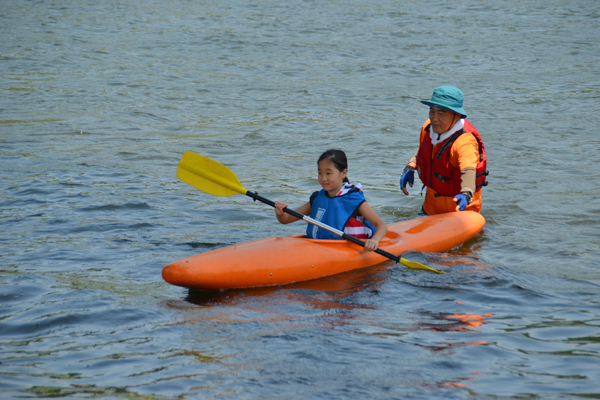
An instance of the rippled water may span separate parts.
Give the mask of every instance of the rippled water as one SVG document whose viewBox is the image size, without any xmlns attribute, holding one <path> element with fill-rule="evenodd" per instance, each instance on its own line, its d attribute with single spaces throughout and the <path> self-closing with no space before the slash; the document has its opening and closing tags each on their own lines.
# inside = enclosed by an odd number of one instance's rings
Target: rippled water
<svg viewBox="0 0 600 400">
<path fill-rule="evenodd" d="M 357 1 L 146 1 L 65 2 L 5 1 L 0 9 L 0 387 L 3 398 L 352 398 L 458 398 L 503 399 L 600 398 L 600 201 L 597 127 L 600 123 L 600 11 L 595 0 L 565 1 Z M 302 224 L 279 225 L 270 209 L 243 196 L 217 199 L 194 189 L 174 177 L 182 152 L 196 151 L 230 166 L 247 189 L 300 206 L 317 187 L 315 160 L 327 147 L 343 148 L 350 158 L 349 179 L 363 183 L 369 202 L 387 223 L 415 216 L 422 201 L 416 184 L 408 198 L 400 194 L 397 184 L 401 169 L 416 149 L 418 131 L 427 114 L 421 103 L 440 84 L 455 84 L 466 93 L 465 109 L 485 140 L 492 175 L 484 194 L 485 230 L 480 236 L 447 254 L 408 253 L 405 257 L 451 272 L 445 276 L 407 270 L 390 262 L 355 272 L 290 286 L 215 293 L 193 292 L 166 284 L 161 277 L 162 266 L 179 258 L 260 237 L 302 233 Z"/>
</svg>

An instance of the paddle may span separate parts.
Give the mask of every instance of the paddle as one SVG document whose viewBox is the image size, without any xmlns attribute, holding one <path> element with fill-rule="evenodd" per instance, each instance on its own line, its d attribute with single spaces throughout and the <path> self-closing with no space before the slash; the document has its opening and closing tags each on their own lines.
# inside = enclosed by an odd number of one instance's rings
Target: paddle
<svg viewBox="0 0 600 400">
<path fill-rule="evenodd" d="M 269 205 L 275 208 L 275 203 L 268 199 L 261 197 L 255 192 L 250 192 L 243 187 L 234 173 L 224 165 L 206 157 L 192 152 L 185 152 L 179 163 L 177 171 L 177 175 L 181 180 L 198 189 L 212 195 L 225 197 L 238 194 L 244 194 L 254 199 Z M 291 215 L 308 223 L 315 225 L 347 240 L 364 247 L 366 243 L 361 240 L 320 222 L 310 217 L 297 212 L 286 207 L 282 210 Z M 400 263 L 410 269 L 421 270 L 425 270 L 437 273 L 446 273 L 417 262 L 410 261 L 378 248 L 374 252 Z"/>
</svg>

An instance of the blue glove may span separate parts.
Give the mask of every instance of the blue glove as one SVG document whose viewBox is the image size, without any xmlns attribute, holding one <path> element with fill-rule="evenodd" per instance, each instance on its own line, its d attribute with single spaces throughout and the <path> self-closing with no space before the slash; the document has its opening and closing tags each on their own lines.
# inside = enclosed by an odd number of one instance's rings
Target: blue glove
<svg viewBox="0 0 600 400">
<path fill-rule="evenodd" d="M 463 211 L 466 207 L 471 201 L 471 197 L 470 193 L 467 192 L 456 195 L 453 200 L 457 203 L 458 210 L 456 211 Z"/>
<path fill-rule="evenodd" d="M 401 176 L 400 181 L 400 187 L 403 192 L 407 195 L 408 195 L 408 190 L 407 192 L 406 188 L 407 183 L 409 183 L 411 188 L 413 186 L 414 182 L 414 170 L 411 169 L 407 167 Z"/>
</svg>

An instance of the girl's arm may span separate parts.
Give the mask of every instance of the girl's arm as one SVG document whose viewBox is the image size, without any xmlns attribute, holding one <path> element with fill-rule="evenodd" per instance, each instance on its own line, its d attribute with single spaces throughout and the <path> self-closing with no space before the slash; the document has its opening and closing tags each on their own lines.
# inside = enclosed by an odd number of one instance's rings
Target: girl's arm
<svg viewBox="0 0 600 400">
<path fill-rule="evenodd" d="M 374 210 L 370 207 L 366 201 L 360 205 L 358 209 L 359 213 L 373 225 L 376 229 L 375 235 L 371 238 L 366 240 L 364 247 L 365 251 L 372 251 L 376 250 L 380 241 L 385 235 L 387 231 L 387 226 Z"/>
<path fill-rule="evenodd" d="M 280 201 L 275 201 L 275 213 L 277 218 L 280 223 L 284 224 L 288 224 L 297 221 L 299 219 L 289 214 L 284 212 L 283 209 L 287 207 L 287 203 Z M 294 211 L 304 215 L 310 215 L 311 210 L 311 206 L 310 202 L 308 202 Z"/>
</svg>

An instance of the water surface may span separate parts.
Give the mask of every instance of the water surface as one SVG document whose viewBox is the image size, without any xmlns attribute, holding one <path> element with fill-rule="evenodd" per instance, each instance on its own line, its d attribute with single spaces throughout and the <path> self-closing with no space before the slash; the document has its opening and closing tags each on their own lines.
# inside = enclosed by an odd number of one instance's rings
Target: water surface
<svg viewBox="0 0 600 400">
<path fill-rule="evenodd" d="M 529 399 L 599 398 L 600 324 L 600 205 L 598 139 L 600 92 L 600 14 L 596 1 L 419 1 L 271 1 L 169 1 L 5 2 L 0 11 L 0 368 L 2 398 L 292 398 Z M 409 270 L 389 262 L 359 271 L 288 286 L 213 293 L 197 292 L 169 285 L 161 279 L 162 267 L 175 259 L 262 237 L 303 232 L 303 224 L 278 225 L 270 208 L 242 196 L 216 198 L 198 191 L 175 178 L 177 163 L 186 150 L 198 152 L 229 166 L 246 188 L 299 207 L 318 186 L 315 160 L 327 148 L 340 147 L 349 155 L 349 179 L 363 184 L 368 201 L 387 223 L 416 216 L 422 202 L 417 183 L 407 198 L 397 188 L 401 170 L 414 152 L 428 109 L 419 102 L 444 83 L 463 89 L 468 117 L 485 139 L 491 173 L 482 212 L 488 223 L 481 235 L 447 254 L 406 253 L 405 257 L 450 272 L 444 276 Z"/>
</svg>

